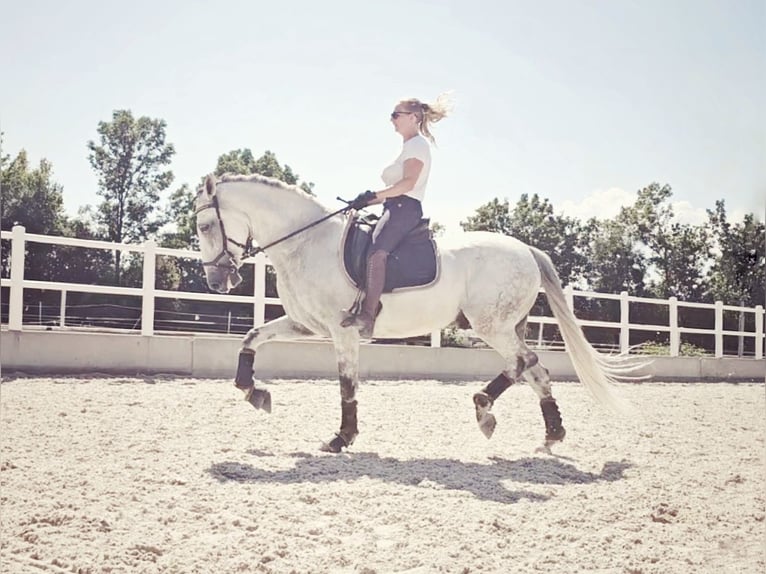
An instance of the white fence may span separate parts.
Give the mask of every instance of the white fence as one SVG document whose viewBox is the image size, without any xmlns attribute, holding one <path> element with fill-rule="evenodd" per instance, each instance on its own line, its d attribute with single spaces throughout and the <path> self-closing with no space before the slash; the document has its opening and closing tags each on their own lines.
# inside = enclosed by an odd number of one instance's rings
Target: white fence
<svg viewBox="0 0 766 574">
<path fill-rule="evenodd" d="M 252 304 L 254 327 L 264 323 L 267 304 L 279 305 L 279 299 L 265 296 L 267 258 L 261 253 L 247 262 L 254 266 L 254 295 L 228 295 L 161 290 L 155 288 L 156 260 L 157 255 L 199 259 L 199 252 L 158 247 L 152 239 L 140 245 L 122 244 L 62 237 L 28 234 L 23 226 L 15 226 L 11 232 L 1 231 L 0 238 L 11 240 L 10 278 L 1 278 L 0 286 L 10 288 L 8 320 L 8 330 L 23 331 L 23 293 L 25 289 L 53 290 L 61 293 L 59 326 L 66 326 L 67 293 L 73 292 L 139 296 L 142 302 L 141 317 L 149 319 L 141 321 L 141 335 L 154 336 L 155 301 L 160 298 L 183 300 L 212 301 Z M 627 292 L 608 294 L 574 290 L 568 286 L 565 291 L 571 309 L 575 297 L 619 301 L 620 319 L 616 322 L 608 321 L 580 320 L 581 326 L 619 330 L 619 351 L 629 352 L 631 331 L 642 331 L 669 333 L 669 356 L 679 356 L 682 338 L 686 334 L 702 334 L 714 337 L 714 357 L 724 357 L 724 337 L 754 338 L 754 358 L 762 359 L 764 351 L 764 308 L 760 304 L 754 308 L 725 305 L 720 301 L 710 304 L 683 302 L 673 298 L 665 300 L 630 296 Z M 141 288 L 135 288 L 30 280 L 24 278 L 24 264 L 27 242 L 139 253 L 143 254 L 143 279 Z M 669 324 L 657 325 L 630 323 L 630 303 L 637 303 L 666 306 L 668 310 Z M 685 308 L 711 309 L 714 314 L 714 328 L 694 328 L 679 326 L 679 310 Z M 738 330 L 724 329 L 724 311 L 738 312 L 741 318 Z M 539 323 L 541 335 L 543 325 L 556 325 L 554 317 L 530 316 L 529 323 Z M 745 331 L 743 318 L 749 314 L 753 315 L 754 330 Z M 439 332 L 431 335 L 432 346 L 440 346 Z"/>
</svg>

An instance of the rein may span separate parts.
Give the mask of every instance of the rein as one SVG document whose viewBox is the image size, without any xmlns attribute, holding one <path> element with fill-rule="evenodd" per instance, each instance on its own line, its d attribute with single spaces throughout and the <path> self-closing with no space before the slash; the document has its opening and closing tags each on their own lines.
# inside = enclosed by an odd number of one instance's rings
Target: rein
<svg viewBox="0 0 766 574">
<path fill-rule="evenodd" d="M 213 260 L 206 262 L 202 262 L 202 266 L 220 266 L 219 261 L 224 257 L 229 256 L 229 267 L 233 268 L 234 256 L 228 249 L 228 244 L 231 243 L 243 250 L 242 257 L 243 260 L 249 257 L 256 255 L 321 223 L 330 218 L 348 211 L 353 208 L 349 205 L 344 207 L 304 226 L 263 246 L 254 247 L 252 241 L 252 236 L 248 235 L 246 242 L 243 244 L 231 238 L 226 234 L 223 220 L 221 216 L 217 195 L 214 195 L 211 202 L 203 205 L 195 209 L 195 215 L 206 209 L 213 208 L 215 209 L 223 241 L 223 247 L 221 253 Z"/>
</svg>

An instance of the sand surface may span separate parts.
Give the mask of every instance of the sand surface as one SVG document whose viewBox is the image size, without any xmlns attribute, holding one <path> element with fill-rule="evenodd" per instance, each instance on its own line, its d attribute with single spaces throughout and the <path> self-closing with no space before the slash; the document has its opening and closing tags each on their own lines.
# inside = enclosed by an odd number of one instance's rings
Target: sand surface
<svg viewBox="0 0 766 574">
<path fill-rule="evenodd" d="M 553 385 L 568 434 L 552 455 L 537 452 L 545 429 L 534 392 L 524 385 L 511 387 L 493 407 L 499 423 L 493 439 L 486 440 L 475 423 L 471 397 L 483 382 L 381 381 L 363 383 L 360 393 L 360 436 L 349 451 L 338 456 L 319 452 L 319 443 L 330 438 L 340 422 L 339 391 L 336 381 L 271 381 L 275 410 L 270 416 L 247 405 L 229 381 L 156 377 L 151 379 L 94 377 L 11 378 L 0 386 L 0 573 L 431 573 L 764 573 L 766 569 L 766 397 L 763 384 L 662 384 L 620 385 L 619 390 L 644 416 L 626 421 L 605 414 L 576 382 Z"/>
</svg>

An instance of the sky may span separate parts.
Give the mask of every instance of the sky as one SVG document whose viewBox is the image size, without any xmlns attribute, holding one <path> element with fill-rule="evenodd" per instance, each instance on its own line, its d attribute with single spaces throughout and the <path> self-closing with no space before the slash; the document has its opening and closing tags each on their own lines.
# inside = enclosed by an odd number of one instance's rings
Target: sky
<svg viewBox="0 0 766 574">
<path fill-rule="evenodd" d="M 766 6 L 765 0 L 515 0 L 259 1 L 136 0 L 129 2 L 70 0 L 0 2 L 0 131 L 4 132 L 3 153 L 14 156 L 24 148 L 33 161 L 50 160 L 70 215 L 86 204 L 98 204 L 97 178 L 88 161 L 87 141 L 98 140 L 97 126 L 119 108 L 167 122 L 167 141 L 175 146 L 173 190 L 185 183 L 195 186 L 225 152 L 248 147 L 257 157 L 269 149 L 305 181 L 314 182 L 316 195 L 329 207 L 339 207 L 336 196 L 350 198 L 367 189 L 381 189 L 380 171 L 398 155 L 402 138 L 394 132 L 388 116 L 399 99 L 413 96 L 428 102 L 450 89 L 456 104 L 452 115 L 433 127 L 437 142 L 424 212 L 453 231 L 480 206 L 498 197 L 514 204 L 523 193 L 549 198 L 556 212 L 578 217 L 611 217 L 642 188 L 654 182 L 671 185 L 678 218 L 697 223 L 722 198 L 732 218 L 753 212 L 762 219 L 766 194 Z"/>
</svg>

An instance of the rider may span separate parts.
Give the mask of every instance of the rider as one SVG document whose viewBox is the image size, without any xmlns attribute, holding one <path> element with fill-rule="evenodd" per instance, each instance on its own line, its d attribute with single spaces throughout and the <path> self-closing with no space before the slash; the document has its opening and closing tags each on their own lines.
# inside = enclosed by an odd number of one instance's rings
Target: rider
<svg viewBox="0 0 766 574">
<path fill-rule="evenodd" d="M 387 188 L 373 193 L 369 191 L 361 194 L 350 203 L 356 209 L 383 202 L 384 210 L 374 229 L 367 264 L 365 296 L 358 314 L 347 314 L 340 324 L 345 327 L 356 326 L 363 338 L 371 338 L 380 300 L 385 283 L 387 257 L 419 222 L 422 216 L 421 202 L 425 194 L 431 163 L 430 143 L 435 144 L 435 140 L 429 129 L 430 125 L 444 118 L 452 110 L 449 94 L 441 94 L 434 103 L 426 103 L 414 98 L 399 101 L 390 117 L 396 131 L 403 137 L 403 149 L 392 164 L 383 170 L 382 179 Z"/>
</svg>

